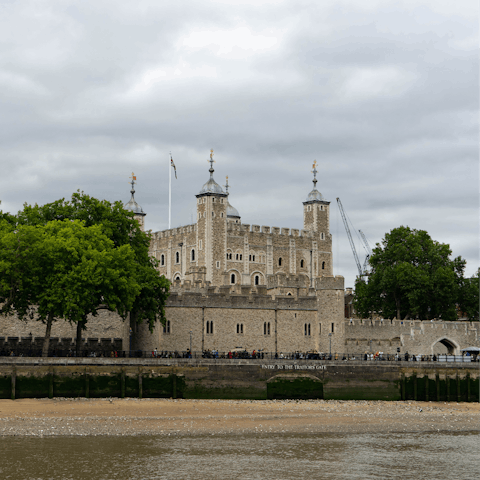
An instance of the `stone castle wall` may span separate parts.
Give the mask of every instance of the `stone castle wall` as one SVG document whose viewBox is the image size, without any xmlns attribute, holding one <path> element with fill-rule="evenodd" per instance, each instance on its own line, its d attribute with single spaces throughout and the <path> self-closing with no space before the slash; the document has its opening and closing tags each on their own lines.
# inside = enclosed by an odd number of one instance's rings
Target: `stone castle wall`
<svg viewBox="0 0 480 480">
<path fill-rule="evenodd" d="M 399 347 L 401 353 L 420 354 L 430 355 L 434 353 L 461 353 L 461 349 L 473 346 L 480 347 L 479 322 L 453 322 L 410 320 L 372 320 L 346 319 L 345 324 L 345 344 L 348 352 L 383 351 L 387 353 L 396 353 Z"/>
</svg>

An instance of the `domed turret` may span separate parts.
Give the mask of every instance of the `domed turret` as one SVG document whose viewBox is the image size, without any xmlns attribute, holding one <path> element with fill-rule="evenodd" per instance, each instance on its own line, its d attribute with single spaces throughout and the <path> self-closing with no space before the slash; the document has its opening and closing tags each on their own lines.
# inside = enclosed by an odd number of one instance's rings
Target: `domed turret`
<svg viewBox="0 0 480 480">
<path fill-rule="evenodd" d="M 131 192 L 131 199 L 122 207 L 126 210 L 134 213 L 134 217 L 139 223 L 142 230 L 144 229 L 144 218 L 146 214 L 143 210 L 141 206 L 135 201 L 134 196 L 135 191 L 134 188 L 136 177 L 132 171 L 131 184 L 132 188 L 130 194 Z"/>
<path fill-rule="evenodd" d="M 214 160 L 213 159 L 213 149 L 210 156 L 210 168 L 209 170 L 210 174 L 210 178 L 203 186 L 201 190 L 198 195 L 209 194 L 218 194 L 225 195 L 225 193 L 221 187 L 221 186 L 217 184 L 213 178 L 213 171 L 214 173 L 213 164 Z"/>
</svg>

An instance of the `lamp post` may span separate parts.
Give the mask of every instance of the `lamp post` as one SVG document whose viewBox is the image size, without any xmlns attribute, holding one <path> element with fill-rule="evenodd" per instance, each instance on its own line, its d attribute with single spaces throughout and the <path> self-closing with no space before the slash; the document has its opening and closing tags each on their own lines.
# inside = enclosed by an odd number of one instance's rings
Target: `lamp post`
<svg viewBox="0 0 480 480">
<path fill-rule="evenodd" d="M 190 336 L 190 352 L 191 358 L 193 358 L 192 351 L 192 333 L 194 333 L 190 330 L 189 332 Z"/>
<path fill-rule="evenodd" d="M 330 333 L 328 334 L 329 338 L 329 354 L 331 360 L 331 341 L 332 333 Z"/>
</svg>

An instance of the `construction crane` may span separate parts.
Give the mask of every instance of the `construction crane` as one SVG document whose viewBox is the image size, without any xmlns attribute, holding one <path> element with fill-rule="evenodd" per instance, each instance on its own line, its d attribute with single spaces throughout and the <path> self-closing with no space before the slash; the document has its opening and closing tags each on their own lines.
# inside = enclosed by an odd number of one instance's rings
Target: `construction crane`
<svg viewBox="0 0 480 480">
<path fill-rule="evenodd" d="M 336 201 L 337 201 L 342 218 L 347 234 L 352 250 L 355 261 L 356 262 L 360 277 L 364 276 L 364 274 L 359 260 L 353 240 L 348 224 L 346 216 L 341 202 L 339 198 L 337 196 Z"/>
<path fill-rule="evenodd" d="M 360 235 L 363 242 L 364 247 L 366 251 L 366 257 L 363 266 L 363 270 L 364 274 L 367 274 L 368 261 L 369 259 L 372 255 L 372 251 L 364 233 L 360 230 L 359 231 Z"/>
</svg>

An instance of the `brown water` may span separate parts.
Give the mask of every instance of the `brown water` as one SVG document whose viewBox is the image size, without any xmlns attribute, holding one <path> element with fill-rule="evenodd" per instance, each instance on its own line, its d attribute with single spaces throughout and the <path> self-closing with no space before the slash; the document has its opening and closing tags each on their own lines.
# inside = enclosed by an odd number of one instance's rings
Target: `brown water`
<svg viewBox="0 0 480 480">
<path fill-rule="evenodd" d="M 480 437 L 478 433 L 451 434 L 447 433 L 415 434 L 304 435 L 287 434 L 275 435 L 214 435 L 149 437 L 145 436 L 113 437 L 49 437 L 45 438 L 11 437 L 0 438 L 0 479 L 187 479 L 191 480 L 236 479 L 346 479 L 402 479 L 463 480 L 478 479 L 480 468 L 479 450 Z"/>
</svg>

